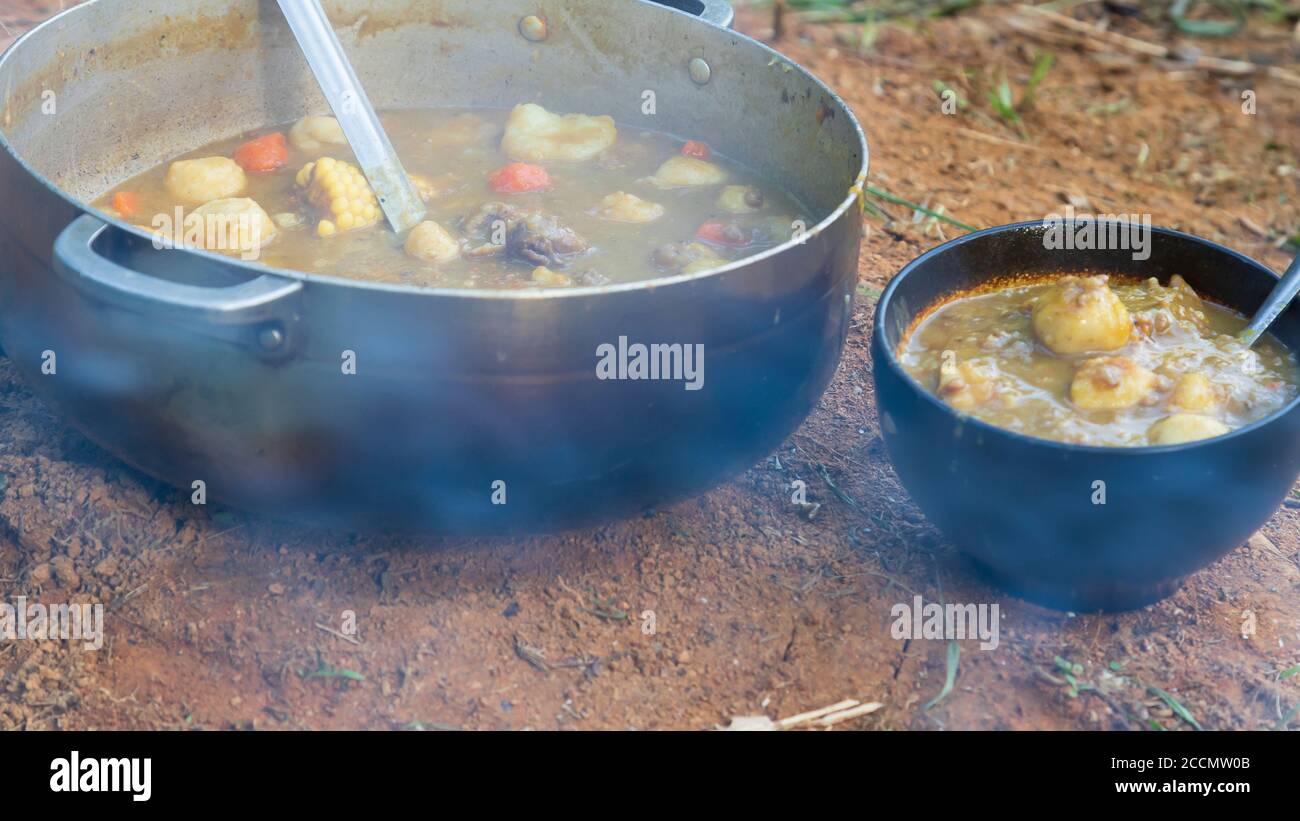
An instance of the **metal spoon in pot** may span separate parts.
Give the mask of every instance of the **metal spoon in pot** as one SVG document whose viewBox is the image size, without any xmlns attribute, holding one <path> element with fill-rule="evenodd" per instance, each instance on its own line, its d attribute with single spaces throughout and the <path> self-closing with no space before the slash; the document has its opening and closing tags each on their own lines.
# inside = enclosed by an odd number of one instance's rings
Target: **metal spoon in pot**
<svg viewBox="0 0 1300 821">
<path fill-rule="evenodd" d="M 1299 252 L 1287 270 L 1248 325 L 1239 335 L 1248 346 L 1254 344 L 1300 292 L 1300 254 Z"/>
<path fill-rule="evenodd" d="M 319 0 L 278 0 L 281 9 L 314 75 L 342 128 L 364 175 L 373 189 L 390 226 L 399 234 L 417 225 L 427 215 L 424 203 L 412 185 L 336 36 Z"/>
</svg>

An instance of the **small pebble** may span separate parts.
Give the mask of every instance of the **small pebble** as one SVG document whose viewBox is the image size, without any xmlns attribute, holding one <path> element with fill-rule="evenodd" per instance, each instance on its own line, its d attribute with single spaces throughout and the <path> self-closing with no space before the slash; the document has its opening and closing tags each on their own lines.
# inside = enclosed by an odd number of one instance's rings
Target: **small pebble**
<svg viewBox="0 0 1300 821">
<path fill-rule="evenodd" d="M 78 573 L 76 572 L 74 563 L 72 559 L 66 556 L 58 556 L 53 559 L 50 564 L 57 579 L 64 587 L 73 588 L 80 586 L 80 578 Z"/>
</svg>

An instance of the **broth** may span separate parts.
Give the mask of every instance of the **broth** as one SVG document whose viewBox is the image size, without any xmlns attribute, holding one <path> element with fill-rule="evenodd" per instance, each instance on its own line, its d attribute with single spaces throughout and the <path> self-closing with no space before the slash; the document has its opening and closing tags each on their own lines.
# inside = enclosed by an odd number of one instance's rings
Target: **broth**
<svg viewBox="0 0 1300 821">
<path fill-rule="evenodd" d="M 1151 280 L 1109 282 L 1106 277 L 1067 276 L 1055 281 L 1022 284 L 953 299 L 924 318 L 903 343 L 899 355 L 904 368 L 927 388 L 953 406 L 991 424 L 1023 434 L 1072 443 L 1112 446 L 1171 444 L 1219 435 L 1272 414 L 1296 396 L 1300 373 L 1295 356 L 1267 334 L 1249 349 L 1236 337 L 1248 321 L 1233 311 L 1200 299 L 1179 276 L 1167 286 Z"/>
<path fill-rule="evenodd" d="M 562 119 L 536 106 L 519 106 L 513 112 L 493 109 L 429 109 L 385 111 L 380 118 L 438 229 L 421 227 L 417 255 L 364 207 L 370 190 L 359 191 L 346 169 L 344 197 L 360 208 L 349 231 L 331 219 L 325 193 L 312 200 L 313 170 L 307 186 L 300 185 L 304 167 L 325 157 L 353 164 L 355 159 L 332 118 L 316 118 L 207 145 L 175 159 L 228 158 L 181 175 L 169 161 L 124 183 L 103 196 L 95 204 L 149 230 L 187 242 L 176 226 L 198 210 L 250 214 L 248 205 L 220 205 L 251 198 L 271 219 L 258 242 L 239 231 L 190 236 L 187 244 L 227 252 L 274 266 L 370 281 L 441 287 L 510 288 L 585 285 L 635 281 L 716 267 L 787 241 L 808 216 L 792 197 L 734 161 L 711 153 L 704 144 L 615 124 L 607 118 Z M 260 136 L 268 158 L 280 151 L 281 166 L 262 172 L 256 151 L 240 148 Z M 242 185 L 224 179 L 247 164 Z M 546 181 L 534 190 L 511 190 L 534 182 L 530 174 Z M 323 220 L 334 226 L 335 232 L 323 237 L 318 229 Z M 634 195 L 614 203 L 604 200 L 617 192 Z M 313 136 L 335 139 L 310 146 Z"/>
</svg>

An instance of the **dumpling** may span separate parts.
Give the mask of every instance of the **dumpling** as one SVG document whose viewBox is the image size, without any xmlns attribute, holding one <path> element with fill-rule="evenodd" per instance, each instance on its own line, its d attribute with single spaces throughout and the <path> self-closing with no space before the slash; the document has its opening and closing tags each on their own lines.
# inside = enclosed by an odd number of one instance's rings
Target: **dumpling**
<svg viewBox="0 0 1300 821">
<path fill-rule="evenodd" d="M 1107 276 L 1065 276 L 1058 280 L 1035 304 L 1032 317 L 1033 328 L 1040 341 L 1057 354 L 1074 354 L 1117 350 L 1128 342 L 1132 328 L 1132 322 L 1128 311 L 1117 295 L 1107 286 Z"/>
<path fill-rule="evenodd" d="M 1077 407 L 1090 410 L 1118 410 L 1136 405 L 1151 393 L 1156 383 L 1155 374 L 1126 357 L 1116 356 L 1090 359 L 1084 362 L 1076 372 L 1070 388 L 1070 398 Z"/>
<path fill-rule="evenodd" d="M 666 212 L 662 205 L 642 199 L 632 194 L 619 191 L 603 198 L 596 215 L 605 220 L 628 223 L 648 223 L 658 219 Z"/>
<path fill-rule="evenodd" d="M 439 264 L 443 264 L 459 259 L 461 252 L 460 244 L 448 231 L 435 221 L 427 220 L 420 223 L 409 233 L 405 242 L 404 249 L 407 255 L 419 260 Z"/>
<path fill-rule="evenodd" d="M 299 151 L 313 155 L 324 153 L 338 147 L 347 145 L 347 139 L 337 119 L 331 116 L 314 115 L 302 118 L 289 131 L 289 142 Z"/>
<path fill-rule="evenodd" d="M 1148 441 L 1153 445 L 1171 445 L 1211 438 L 1230 432 L 1231 428 L 1218 420 L 1208 416 L 1186 413 L 1179 413 L 1167 417 L 1153 424 L 1148 431 Z"/>
<path fill-rule="evenodd" d="M 1181 376 L 1176 383 L 1170 398 L 1170 403 L 1184 411 L 1199 412 L 1214 408 L 1220 402 L 1214 386 L 1207 377 L 1199 373 L 1188 373 Z"/>
<path fill-rule="evenodd" d="M 696 158 L 684 156 L 676 156 L 664 162 L 648 181 L 657 187 L 663 189 L 716 185 L 721 184 L 727 180 L 727 173 L 717 165 Z"/>
<path fill-rule="evenodd" d="M 236 197 L 245 190 L 247 179 L 244 171 L 231 157 L 213 156 L 206 158 L 176 161 L 169 166 L 164 182 L 167 191 L 180 202 L 191 205 L 200 205 L 214 200 Z"/>
<path fill-rule="evenodd" d="M 586 161 L 614 145 L 618 134 L 613 119 L 608 116 L 591 116 L 580 114 L 555 115 L 537 104 L 527 103 L 516 106 L 509 115 L 501 145 L 503 151 L 513 160 L 532 162 L 557 161 Z"/>
<path fill-rule="evenodd" d="M 186 218 L 186 232 L 188 237 L 192 220 L 194 228 L 200 232 L 200 244 L 206 250 L 240 255 L 246 259 L 254 258 L 258 250 L 275 238 L 277 231 L 276 224 L 258 203 L 248 198 L 229 198 L 211 201 L 193 210 Z"/>
<path fill-rule="evenodd" d="M 563 273 L 555 271 L 545 266 L 538 266 L 533 271 L 531 277 L 532 281 L 540 285 L 557 287 L 568 286 L 574 284 L 572 278 Z"/>
</svg>

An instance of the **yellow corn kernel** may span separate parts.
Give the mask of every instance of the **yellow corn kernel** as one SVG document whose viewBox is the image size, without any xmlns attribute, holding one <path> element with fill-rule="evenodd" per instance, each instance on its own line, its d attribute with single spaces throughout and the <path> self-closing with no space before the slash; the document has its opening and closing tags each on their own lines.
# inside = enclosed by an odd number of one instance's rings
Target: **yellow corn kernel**
<svg viewBox="0 0 1300 821">
<path fill-rule="evenodd" d="M 324 157 L 314 163 L 304 166 L 295 179 L 300 189 L 305 189 L 306 200 L 318 214 L 320 221 L 317 227 L 318 236 L 328 236 L 340 231 L 346 231 L 373 225 L 381 217 L 378 201 L 359 168 L 350 163 L 328 157 Z"/>
</svg>

